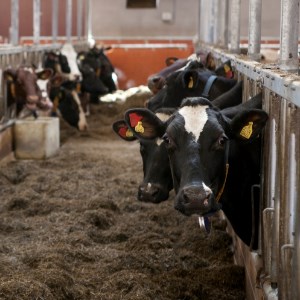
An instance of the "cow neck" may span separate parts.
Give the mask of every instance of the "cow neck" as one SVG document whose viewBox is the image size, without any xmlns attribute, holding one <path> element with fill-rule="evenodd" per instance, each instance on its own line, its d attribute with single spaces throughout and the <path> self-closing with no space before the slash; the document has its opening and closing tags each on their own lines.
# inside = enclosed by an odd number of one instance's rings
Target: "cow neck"
<svg viewBox="0 0 300 300">
<path fill-rule="evenodd" d="M 229 169 L 229 164 L 228 160 L 229 154 L 229 141 L 226 141 L 225 150 L 224 165 L 225 163 L 225 174 L 223 183 L 221 189 L 220 189 L 216 198 L 216 202 L 218 203 L 222 195 L 225 188 L 226 183 Z"/>
<path fill-rule="evenodd" d="M 211 75 L 208 79 L 206 83 L 203 91 L 201 96 L 207 98 L 209 97 L 209 93 L 212 86 L 214 82 L 217 78 L 217 76 L 215 75 Z"/>
</svg>

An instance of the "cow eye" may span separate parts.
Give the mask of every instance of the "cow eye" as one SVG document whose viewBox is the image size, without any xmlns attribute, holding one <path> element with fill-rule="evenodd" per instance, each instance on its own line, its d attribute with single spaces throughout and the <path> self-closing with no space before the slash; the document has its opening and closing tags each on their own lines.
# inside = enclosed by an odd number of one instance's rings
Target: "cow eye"
<svg viewBox="0 0 300 300">
<path fill-rule="evenodd" d="M 166 144 L 170 144 L 170 139 L 167 134 L 164 134 L 162 138 L 163 140 Z"/>
<path fill-rule="evenodd" d="M 221 136 L 218 140 L 218 145 L 221 147 L 223 147 L 228 139 L 226 136 Z"/>
</svg>

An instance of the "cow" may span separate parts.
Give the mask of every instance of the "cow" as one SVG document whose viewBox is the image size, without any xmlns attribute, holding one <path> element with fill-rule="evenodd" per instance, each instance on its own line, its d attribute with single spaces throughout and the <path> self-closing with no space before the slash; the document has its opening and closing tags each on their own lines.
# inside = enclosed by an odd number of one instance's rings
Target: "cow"
<svg viewBox="0 0 300 300">
<path fill-rule="evenodd" d="M 68 124 L 76 128 L 80 131 L 87 131 L 88 126 L 83 107 L 76 88 L 77 83 L 66 79 L 58 74 L 51 78 L 50 98 L 53 103 L 52 116 L 58 116 L 65 120 Z"/>
<path fill-rule="evenodd" d="M 70 74 L 71 72 L 67 57 L 59 51 L 48 51 L 50 52 L 45 52 L 43 58 L 43 67 L 52 69 L 54 75 L 57 74 Z M 68 78 L 68 75 L 65 76 Z"/>
<path fill-rule="evenodd" d="M 234 230 L 244 243 L 248 245 L 253 245 L 251 191 L 251 187 L 260 182 L 260 159 L 261 133 L 268 119 L 268 115 L 264 110 L 249 107 L 241 108 L 231 119 L 204 97 L 192 97 L 184 100 L 179 110 L 163 123 L 153 112 L 145 108 L 131 109 L 125 112 L 125 119 L 127 123 L 131 124 L 136 136 L 142 139 L 151 139 L 162 138 L 166 146 L 168 152 L 176 196 L 174 205 L 177 210 L 188 216 L 195 214 L 207 216 L 222 209 Z"/>
<path fill-rule="evenodd" d="M 216 98 L 229 90 L 237 83 L 237 79 L 224 77 L 224 74 L 218 75 L 213 71 L 206 69 L 201 62 L 195 61 L 191 61 L 187 67 L 172 73 L 166 77 L 164 87 L 146 103 L 147 108 L 153 111 L 161 107 L 179 107 L 183 98 L 201 96 L 211 100 Z M 232 78 L 231 71 L 225 67 Z M 226 63 L 220 70 L 224 69 L 225 65 L 229 67 Z"/>
<path fill-rule="evenodd" d="M 134 136 L 134 132 L 128 124 L 123 120 L 115 121 L 112 126 L 114 131 L 119 137 L 128 142 L 139 140 L 140 146 L 140 152 L 143 164 L 143 182 L 139 185 L 137 198 L 141 201 L 146 202 L 159 203 L 168 199 L 169 197 L 169 193 L 173 188 L 173 182 L 166 148 L 164 143 L 161 143 L 161 139 L 151 140 L 147 140 L 139 139 Z M 167 119 L 174 113 L 175 109 L 161 109 L 156 112 L 156 116 L 162 121 Z"/>
<path fill-rule="evenodd" d="M 201 63 L 203 69 L 214 71 L 216 75 L 223 76 L 227 78 L 233 78 L 233 71 L 231 65 L 231 61 L 229 60 L 222 64 L 217 68 L 215 62 L 211 53 L 204 53 L 199 51 L 186 58 L 167 57 L 166 62 L 166 67 L 156 73 L 149 76 L 147 80 L 147 84 L 149 89 L 155 94 L 164 87 L 165 83 L 166 77 L 176 71 L 181 70 L 187 67 L 189 63 L 196 60 Z"/>
<path fill-rule="evenodd" d="M 46 111 L 52 109 L 52 103 L 49 99 L 47 92 L 46 87 L 47 82 L 52 75 L 51 69 L 45 69 L 40 71 L 36 71 L 35 67 L 22 65 L 17 68 L 9 68 L 3 71 L 3 75 L 6 82 L 7 89 L 7 102 L 8 106 L 16 106 L 16 115 L 18 116 L 24 108 L 26 108 L 33 112 L 35 116 L 38 109 Z"/>
<path fill-rule="evenodd" d="M 107 89 L 107 91 L 103 91 L 102 94 L 111 93 L 117 90 L 117 86 L 113 78 L 114 68 L 111 62 L 105 53 L 110 47 L 103 48 L 103 47 L 99 48 L 95 46 L 87 51 L 83 51 L 78 53 L 77 58 L 77 63 L 81 68 L 83 65 L 87 65 L 94 69 L 97 75 Z"/>
</svg>

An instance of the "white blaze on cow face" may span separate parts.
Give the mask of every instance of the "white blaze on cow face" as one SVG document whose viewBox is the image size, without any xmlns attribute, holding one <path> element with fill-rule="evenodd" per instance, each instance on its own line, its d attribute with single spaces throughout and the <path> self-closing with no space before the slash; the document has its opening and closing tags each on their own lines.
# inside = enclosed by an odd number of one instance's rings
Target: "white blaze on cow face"
<svg viewBox="0 0 300 300">
<path fill-rule="evenodd" d="M 208 115 L 206 109 L 207 111 L 208 106 L 207 105 L 201 106 L 203 105 L 199 105 L 197 106 L 186 106 L 182 107 L 179 111 L 179 114 L 184 118 L 185 122 L 185 129 L 188 133 L 192 133 L 193 136 L 196 142 L 199 138 L 201 133 L 202 132 L 205 125 L 208 120 Z"/>
<path fill-rule="evenodd" d="M 79 112 L 79 122 L 78 127 L 80 131 L 83 131 L 87 129 L 87 123 L 84 111 L 83 110 L 80 100 L 76 91 L 72 91 L 73 98 L 74 98 L 78 106 Z"/>
<path fill-rule="evenodd" d="M 157 114 L 156 112 L 156 116 L 163 122 L 166 122 L 170 117 L 170 115 L 163 113 L 158 112 Z M 163 139 L 159 138 L 156 139 L 156 143 L 159 147 L 163 141 Z"/>
</svg>

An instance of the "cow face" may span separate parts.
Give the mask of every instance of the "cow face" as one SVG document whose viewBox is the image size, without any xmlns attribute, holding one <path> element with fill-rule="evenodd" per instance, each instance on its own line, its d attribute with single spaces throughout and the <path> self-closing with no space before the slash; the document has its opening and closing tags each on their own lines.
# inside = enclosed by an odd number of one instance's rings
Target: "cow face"
<svg viewBox="0 0 300 300">
<path fill-rule="evenodd" d="M 47 96 L 47 91 L 46 84 L 47 86 L 47 81 L 50 77 L 52 73 L 50 69 L 46 69 L 40 72 L 35 72 L 34 68 L 30 67 L 22 66 L 17 69 L 8 69 L 4 71 L 4 77 L 8 85 L 8 103 L 17 103 L 17 114 L 26 106 L 29 110 L 34 111 L 38 108 L 40 109 L 47 110 L 51 108 L 51 103 Z"/>
<path fill-rule="evenodd" d="M 80 131 L 86 131 L 88 126 L 85 115 L 78 95 L 75 90 L 69 90 L 65 88 L 60 85 L 61 80 L 59 76 L 55 76 L 52 80 L 52 84 L 50 92 L 50 97 L 53 104 L 53 115 L 58 115 L 66 121 L 70 125 L 76 128 Z"/>
<path fill-rule="evenodd" d="M 138 200 L 146 202 L 158 203 L 168 199 L 169 193 L 173 187 L 172 177 L 169 162 L 167 150 L 164 144 L 160 138 L 153 140 L 149 140 L 139 139 L 140 147 L 140 152 L 143 163 L 143 172 L 144 176 L 143 181 L 139 186 L 138 191 Z M 113 129 L 123 140 L 130 141 L 137 140 L 133 133 L 134 120 L 128 123 L 123 120 L 113 123 Z M 171 110 L 158 112 L 155 114 L 159 119 L 163 120 L 169 117 L 172 112 Z"/>
<path fill-rule="evenodd" d="M 243 178 L 244 174 L 255 173 L 252 169 L 254 153 L 252 153 L 252 147 L 265 124 L 267 120 L 267 115 L 264 111 L 255 109 L 240 111 L 231 121 L 211 104 L 206 98 L 187 98 L 179 110 L 167 122 L 162 122 L 151 112 L 144 109 L 134 109 L 126 111 L 125 118 L 134 118 L 139 120 L 134 128 L 135 134 L 141 138 L 148 139 L 162 137 L 168 151 L 176 195 L 175 208 L 186 215 L 196 214 L 205 215 L 219 208 L 219 197 L 222 204 L 227 196 L 227 203 L 226 208 L 230 207 L 230 201 L 234 202 L 236 197 L 234 193 L 242 194 L 240 190 L 248 183 L 249 174 Z M 238 177 L 238 186 L 234 185 L 234 176 Z M 227 161 L 230 166 L 228 174 L 226 170 Z M 244 164 L 248 167 L 243 169 Z M 239 181 L 242 176 L 242 182 Z"/>
</svg>

